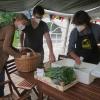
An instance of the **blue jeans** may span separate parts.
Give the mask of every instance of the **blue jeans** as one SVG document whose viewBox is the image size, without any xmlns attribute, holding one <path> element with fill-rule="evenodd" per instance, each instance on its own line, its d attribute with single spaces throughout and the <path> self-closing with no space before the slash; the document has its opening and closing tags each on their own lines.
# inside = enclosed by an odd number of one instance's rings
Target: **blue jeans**
<svg viewBox="0 0 100 100">
<path fill-rule="evenodd" d="M 0 72 L 0 82 L 3 82 L 5 79 L 5 71 L 4 70 Z M 4 85 L 3 85 L 1 86 L 0 87 L 0 97 L 4 96 Z"/>
</svg>

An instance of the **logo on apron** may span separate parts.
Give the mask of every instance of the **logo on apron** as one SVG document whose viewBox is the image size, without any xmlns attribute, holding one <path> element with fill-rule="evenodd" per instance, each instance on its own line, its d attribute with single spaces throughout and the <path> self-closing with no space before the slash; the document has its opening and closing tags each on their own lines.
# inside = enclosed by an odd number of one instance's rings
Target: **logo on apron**
<svg viewBox="0 0 100 100">
<path fill-rule="evenodd" d="M 85 49 L 91 49 L 92 47 L 91 48 L 91 43 L 89 39 L 87 38 L 86 38 L 82 40 L 82 48 Z"/>
</svg>

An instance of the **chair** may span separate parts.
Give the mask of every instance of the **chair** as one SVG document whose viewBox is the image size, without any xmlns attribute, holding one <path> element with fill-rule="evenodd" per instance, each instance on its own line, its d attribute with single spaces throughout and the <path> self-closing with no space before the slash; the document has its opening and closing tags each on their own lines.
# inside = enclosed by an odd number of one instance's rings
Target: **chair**
<svg viewBox="0 0 100 100">
<path fill-rule="evenodd" d="M 27 98 L 27 99 L 31 99 L 30 92 L 32 90 L 24 89 L 23 90 L 20 94 L 19 88 L 20 90 L 21 88 L 16 87 L 15 83 L 14 85 L 14 82 L 11 77 L 11 74 L 13 74 L 17 71 L 14 59 L 10 59 L 12 60 L 7 61 L 5 66 L 5 70 L 8 78 L 10 81 L 12 86 L 19 98 L 18 100 L 23 100 Z"/>
<path fill-rule="evenodd" d="M 4 85 L 4 87 L 7 83 L 9 87 L 9 91 L 10 93 L 2 97 L 0 97 L 0 100 L 6 100 L 4 99 L 10 100 L 14 100 L 14 96 L 16 98 L 14 93 L 11 85 L 11 81 L 10 80 L 6 80 L 6 81 L 0 83 L 0 86 Z M 17 100 L 18 99 L 16 99 L 16 100 Z"/>
<path fill-rule="evenodd" d="M 63 60 L 64 58 L 68 58 L 68 56 L 66 55 L 60 55 L 62 54 L 58 55 L 58 60 Z"/>
</svg>

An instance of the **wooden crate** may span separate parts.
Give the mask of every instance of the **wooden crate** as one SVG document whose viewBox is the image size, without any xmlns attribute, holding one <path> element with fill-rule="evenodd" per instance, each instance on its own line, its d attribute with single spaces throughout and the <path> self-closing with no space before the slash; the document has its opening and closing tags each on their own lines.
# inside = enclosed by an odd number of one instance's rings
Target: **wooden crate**
<svg viewBox="0 0 100 100">
<path fill-rule="evenodd" d="M 79 82 L 76 80 L 72 82 L 71 83 L 64 86 L 58 85 L 57 85 L 54 83 L 53 82 L 51 78 L 45 76 L 41 77 L 38 77 L 35 73 L 34 78 L 35 78 L 53 87 L 63 92 L 64 91 L 75 85 L 75 84 Z"/>
</svg>

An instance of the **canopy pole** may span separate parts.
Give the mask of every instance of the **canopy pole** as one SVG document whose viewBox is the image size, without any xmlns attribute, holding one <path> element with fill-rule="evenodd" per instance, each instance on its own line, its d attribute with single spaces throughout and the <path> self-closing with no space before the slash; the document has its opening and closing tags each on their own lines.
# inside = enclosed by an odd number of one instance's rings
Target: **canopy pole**
<svg viewBox="0 0 100 100">
<path fill-rule="evenodd" d="M 68 34 L 70 24 L 71 20 L 71 17 L 67 17 L 66 20 L 67 20 L 66 23 L 67 21 L 65 34 L 63 37 L 65 38 L 63 38 L 64 40 L 62 49 L 62 53 L 65 54 L 66 53 L 65 49 L 66 51 L 66 46 Z"/>
<path fill-rule="evenodd" d="M 68 14 L 59 12 L 48 10 L 45 9 L 45 13 L 50 14 L 56 15 L 60 16 L 69 17 L 73 16 L 73 14 Z"/>
</svg>

